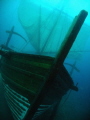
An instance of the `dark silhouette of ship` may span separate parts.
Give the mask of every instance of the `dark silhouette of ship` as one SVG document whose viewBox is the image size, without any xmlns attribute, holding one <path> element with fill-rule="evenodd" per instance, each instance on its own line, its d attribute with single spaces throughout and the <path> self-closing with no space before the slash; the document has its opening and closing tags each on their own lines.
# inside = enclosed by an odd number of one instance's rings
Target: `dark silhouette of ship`
<svg viewBox="0 0 90 120">
<path fill-rule="evenodd" d="M 23 53 L 19 53 L 10 49 L 8 46 L 8 44 L 11 38 L 12 34 L 16 34 L 20 36 L 20 35 L 13 31 L 14 27 L 12 27 L 11 32 L 9 30 L 8 32 L 10 35 L 8 40 L 7 41 L 6 45 L 2 45 L 1 48 L 0 52 L 1 58 L 0 62 L 2 79 L 4 84 L 5 92 L 5 97 L 15 120 L 53 120 L 56 111 L 59 103 L 60 102 L 62 97 L 66 94 L 68 90 L 72 89 L 73 90 L 78 91 L 78 90 L 77 86 L 75 86 L 72 79 L 63 64 L 66 57 L 71 47 L 74 42 L 77 35 L 87 15 L 87 11 L 82 10 L 78 16 L 75 19 L 61 46 L 59 51 L 58 52 L 56 57 L 53 57 L 41 55 L 27 54 Z M 25 40 L 22 36 L 21 37 Z"/>
</svg>

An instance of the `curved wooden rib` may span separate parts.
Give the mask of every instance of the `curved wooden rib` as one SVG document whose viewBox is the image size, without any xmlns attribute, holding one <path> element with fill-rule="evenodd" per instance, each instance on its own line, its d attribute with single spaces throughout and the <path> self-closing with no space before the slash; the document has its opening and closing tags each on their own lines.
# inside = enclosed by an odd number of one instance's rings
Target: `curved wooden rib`
<svg viewBox="0 0 90 120">
<path fill-rule="evenodd" d="M 13 31 L 12 34 L 18 35 L 19 36 L 25 40 L 26 43 L 27 41 L 23 36 L 18 33 Z M 6 31 L 7 33 L 11 33 L 11 31 Z"/>
</svg>

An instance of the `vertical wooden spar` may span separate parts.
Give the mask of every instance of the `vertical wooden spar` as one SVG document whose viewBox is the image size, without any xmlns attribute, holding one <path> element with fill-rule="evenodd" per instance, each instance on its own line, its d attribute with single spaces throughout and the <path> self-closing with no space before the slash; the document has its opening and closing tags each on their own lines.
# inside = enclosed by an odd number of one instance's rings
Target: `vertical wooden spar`
<svg viewBox="0 0 90 120">
<path fill-rule="evenodd" d="M 11 30 L 8 38 L 6 44 L 6 46 L 7 48 L 10 41 L 13 34 L 14 29 L 14 25 Z"/>
<path fill-rule="evenodd" d="M 27 114 L 26 115 L 25 120 L 31 120 L 33 117 L 37 109 L 41 103 L 44 98 L 45 95 L 48 91 L 50 86 L 53 82 L 61 66 L 62 69 L 63 63 L 70 49 L 73 44 L 78 33 L 81 27 L 84 22 L 85 19 L 87 15 L 87 12 L 83 10 L 82 10 L 75 20 L 74 21 L 68 33 L 61 46 L 57 56 L 54 62 L 54 63 L 51 68 L 51 71 L 48 77 L 47 78 L 47 79 L 41 90 L 37 95 L 35 100 L 34 101 L 31 105 L 31 106 Z M 66 72 L 66 69 L 65 70 Z"/>
</svg>

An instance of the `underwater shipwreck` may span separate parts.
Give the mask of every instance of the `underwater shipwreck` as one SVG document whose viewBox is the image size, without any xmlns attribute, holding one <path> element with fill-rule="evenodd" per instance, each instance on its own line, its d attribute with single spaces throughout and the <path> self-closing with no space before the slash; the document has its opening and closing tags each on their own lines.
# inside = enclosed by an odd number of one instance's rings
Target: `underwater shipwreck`
<svg viewBox="0 0 90 120">
<path fill-rule="evenodd" d="M 60 102 L 62 98 L 67 92 L 67 91 L 71 89 L 77 91 L 78 91 L 78 87 L 74 85 L 74 83 L 70 75 L 66 69 L 63 64 L 65 59 L 67 56 L 75 40 L 80 29 L 83 24 L 86 17 L 88 13 L 84 10 L 82 10 L 79 14 L 79 15 L 75 17 L 69 30 L 61 45 L 57 51 L 57 55 L 54 57 L 49 56 L 45 50 L 45 55 L 41 53 L 44 51 L 45 47 L 48 43 L 47 41 L 43 43 L 43 47 L 39 47 L 40 43 L 38 43 L 38 49 L 35 43 L 35 41 L 37 37 L 36 36 L 38 35 L 40 41 L 39 30 L 37 34 L 37 30 L 32 33 L 36 37 L 33 41 L 33 36 L 31 42 L 37 49 L 37 54 L 22 53 L 15 51 L 14 51 L 8 47 L 8 45 L 10 41 L 13 34 L 19 35 L 22 39 L 26 40 L 24 38 L 14 31 L 14 27 L 12 27 L 11 31 L 6 31 L 9 33 L 9 37 L 7 41 L 6 45 L 2 45 L 0 51 L 1 58 L 0 62 L 1 66 L 0 70 L 5 90 L 5 97 L 8 105 L 12 113 L 13 118 L 16 120 L 53 120 L 55 113 Z M 57 22 L 57 17 L 54 24 L 52 28 L 54 29 Z M 51 34 L 53 34 L 53 31 L 51 31 L 49 35 L 48 40 L 49 40 Z M 40 20 L 41 16 L 39 16 L 39 22 L 42 21 Z M 40 11 L 41 13 L 41 9 L 40 7 Z M 40 23 L 37 24 L 40 25 Z"/>
</svg>

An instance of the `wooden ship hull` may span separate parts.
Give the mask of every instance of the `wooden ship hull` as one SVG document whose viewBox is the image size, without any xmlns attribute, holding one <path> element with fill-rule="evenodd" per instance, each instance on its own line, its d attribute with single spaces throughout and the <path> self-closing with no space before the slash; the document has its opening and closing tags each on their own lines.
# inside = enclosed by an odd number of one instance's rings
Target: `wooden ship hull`
<svg viewBox="0 0 90 120">
<path fill-rule="evenodd" d="M 2 57 L 1 63 L 2 65 L 1 71 L 2 77 L 4 83 L 5 89 L 5 96 L 9 106 L 10 106 L 10 109 L 15 113 L 13 113 L 15 117 L 22 119 L 23 118 L 22 114 L 25 114 L 28 110 L 31 104 L 32 104 L 40 90 L 41 90 L 46 81 L 48 76 L 49 76 L 51 67 L 54 60 L 54 58 L 50 57 L 34 55 L 22 54 L 14 53 L 10 53 L 13 55 Z M 63 95 L 69 90 L 69 86 L 61 81 L 60 80 L 59 76 L 58 74 L 52 85 L 49 85 L 49 89 L 48 92 L 45 93 L 45 97 L 41 104 L 43 110 L 53 106 L 57 103 L 56 101 L 60 100 Z M 70 82 L 69 80 L 69 85 L 71 85 L 73 84 L 72 79 Z"/>
<path fill-rule="evenodd" d="M 20 53 L 0 50 L 0 54 L 2 55 L 1 62 L 1 71 L 2 79 L 4 84 L 5 92 L 5 97 L 15 120 L 50 120 L 54 118 L 55 112 L 58 105 L 63 95 L 65 95 L 69 89 L 74 89 L 72 90 L 78 91 L 78 89 L 74 84 L 72 79 L 63 64 L 64 61 L 76 37 L 87 15 L 87 11 L 82 11 L 78 17 L 77 16 L 77 20 L 75 19 L 74 23 L 70 29 L 70 30 L 61 46 L 60 51 L 56 57 L 57 58 L 40 55 L 35 55 Z"/>
</svg>

